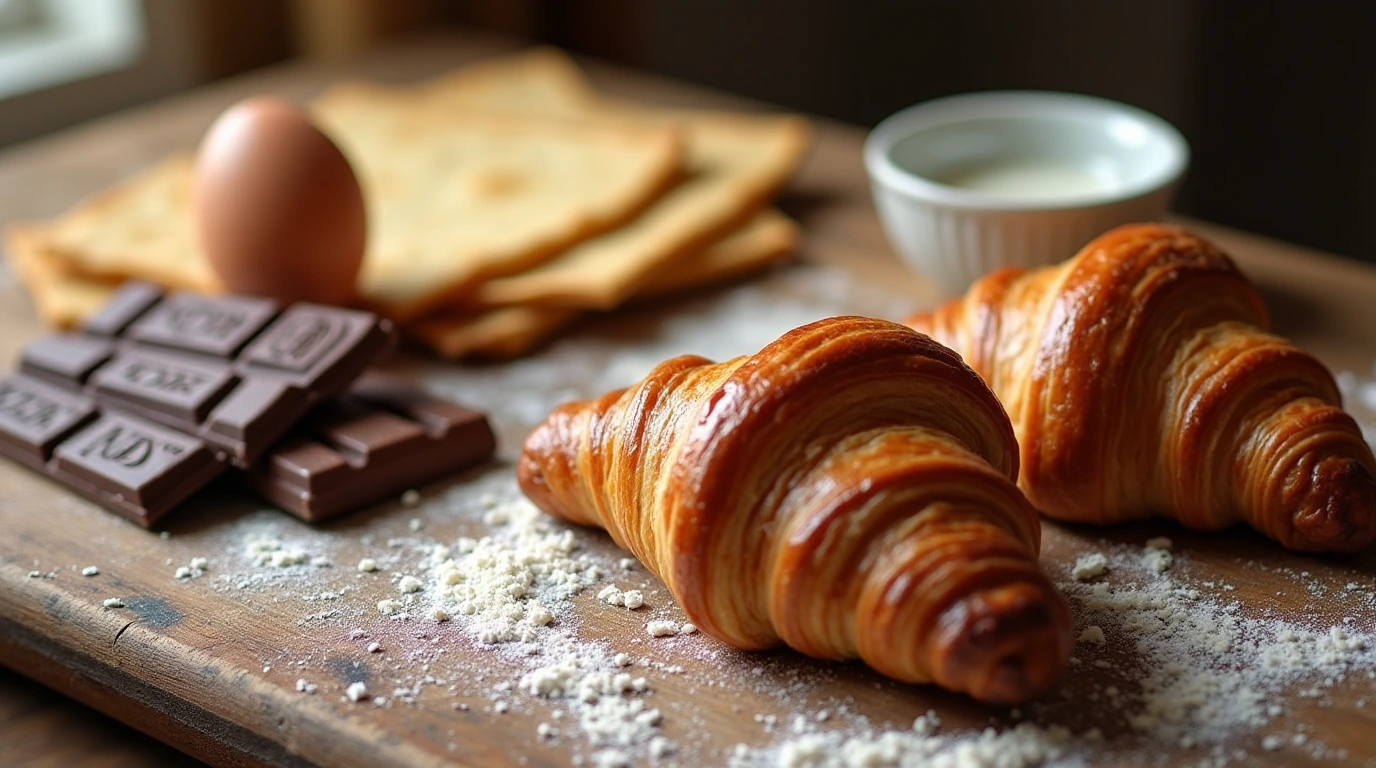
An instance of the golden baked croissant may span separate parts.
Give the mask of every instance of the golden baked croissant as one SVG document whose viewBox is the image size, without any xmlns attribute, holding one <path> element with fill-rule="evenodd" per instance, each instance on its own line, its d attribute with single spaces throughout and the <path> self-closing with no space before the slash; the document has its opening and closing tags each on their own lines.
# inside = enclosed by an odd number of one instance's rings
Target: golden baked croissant
<svg viewBox="0 0 1376 768">
<path fill-rule="evenodd" d="M 746 650 L 785 644 L 819 659 L 860 659 L 897 680 L 936 683 L 990 702 L 1018 702 L 1044 692 L 1058 680 L 1072 647 L 1069 607 L 1037 566 L 1040 532 L 1037 514 L 1016 487 L 1017 447 L 1005 413 L 990 391 L 955 354 L 897 323 L 851 316 L 824 320 L 793 330 L 754 355 L 716 364 L 695 355 L 664 361 L 637 385 L 594 400 L 563 405 L 529 436 L 517 470 L 522 489 L 543 511 L 578 523 L 600 526 L 665 582 L 693 623 L 715 638 Z"/>
<path fill-rule="evenodd" d="M 1028 273 L 1009 268 L 986 275 L 962 297 L 929 314 L 911 316 L 908 324 L 956 350 L 985 379 L 1007 408 L 1021 445 L 1021 487 L 1039 510 L 1057 519 L 1103 524 L 1161 514 L 1194 529 L 1213 530 L 1243 521 L 1291 549 L 1306 551 L 1359 551 L 1376 538 L 1376 461 L 1353 419 L 1343 411 L 1332 375 L 1317 359 L 1269 332 L 1264 300 L 1221 250 L 1177 227 L 1150 224 L 1121 227 L 1098 237 L 1068 262 Z"/>
</svg>

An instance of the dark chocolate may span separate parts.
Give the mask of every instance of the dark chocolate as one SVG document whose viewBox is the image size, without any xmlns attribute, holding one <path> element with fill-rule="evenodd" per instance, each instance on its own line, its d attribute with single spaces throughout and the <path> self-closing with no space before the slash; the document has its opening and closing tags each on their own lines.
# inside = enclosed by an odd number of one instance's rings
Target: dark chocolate
<svg viewBox="0 0 1376 768">
<path fill-rule="evenodd" d="M 389 322 L 369 313 L 300 302 L 283 310 L 274 302 L 264 298 L 168 293 L 146 283 L 126 283 L 78 334 L 55 335 L 29 344 L 22 356 L 22 372 L 88 396 L 104 408 L 122 411 L 194 435 L 228 454 L 230 461 L 241 468 L 249 466 L 318 402 L 340 392 L 389 349 L 395 339 Z"/>
<path fill-rule="evenodd" d="M 369 375 L 352 386 L 347 394 L 321 404 L 295 430 L 242 476 L 261 497 L 306 520 L 317 521 L 364 507 L 488 459 L 495 451 L 495 436 L 483 413 L 428 395 L 421 390 L 384 377 Z"/>
<path fill-rule="evenodd" d="M 17 373 L 0 381 L 0 453 L 50 478 L 69 489 L 146 527 L 226 469 L 223 453 L 212 450 L 201 440 L 135 416 L 101 408 L 93 398 Z"/>
</svg>

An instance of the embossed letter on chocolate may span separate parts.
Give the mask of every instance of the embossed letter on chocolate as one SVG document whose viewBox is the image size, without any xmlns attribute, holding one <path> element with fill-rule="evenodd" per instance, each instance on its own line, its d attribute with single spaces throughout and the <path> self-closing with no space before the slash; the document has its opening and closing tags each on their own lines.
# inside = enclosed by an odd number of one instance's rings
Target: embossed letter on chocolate
<svg viewBox="0 0 1376 768">
<path fill-rule="evenodd" d="M 22 372 L 91 396 L 101 406 L 126 412 L 194 435 L 228 454 L 232 463 L 245 468 L 296 423 L 317 402 L 342 391 L 391 346 L 394 337 L 388 322 L 369 313 L 311 304 L 295 304 L 283 311 L 271 300 L 249 297 L 222 297 L 183 293 L 165 294 L 150 284 L 128 283 L 86 325 L 83 333 L 48 337 L 32 343 L 22 355 Z"/>
<path fill-rule="evenodd" d="M 103 410 L 90 398 L 21 374 L 0 380 L 0 453 L 53 479 L 72 490 L 146 527 L 227 468 L 223 458 L 200 440 L 134 416 Z"/>
</svg>

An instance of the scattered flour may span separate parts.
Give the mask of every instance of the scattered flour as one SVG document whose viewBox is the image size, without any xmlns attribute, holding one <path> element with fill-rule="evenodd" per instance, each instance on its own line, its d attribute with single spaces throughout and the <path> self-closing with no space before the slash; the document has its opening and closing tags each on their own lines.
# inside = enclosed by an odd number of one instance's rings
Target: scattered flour
<svg viewBox="0 0 1376 768">
<path fill-rule="evenodd" d="M 554 617 L 541 601 L 562 602 L 597 580 L 600 572 L 588 555 L 578 552 L 580 545 L 572 529 L 556 525 L 524 498 L 515 498 L 489 511 L 485 518 L 500 522 L 501 531 L 480 539 L 462 538 L 453 549 L 441 548 L 431 552 L 434 607 L 455 616 L 464 616 L 472 634 L 485 644 L 537 641 L 537 629 L 550 624 Z"/>
<path fill-rule="evenodd" d="M 1169 542 L 1154 539 L 1146 549 L 1115 545 L 1096 566 L 1112 576 L 1085 584 L 1074 571 L 1057 585 L 1069 598 L 1081 628 L 1077 652 L 1060 694 L 1027 706 L 1027 721 L 1006 729 L 936 734 L 938 725 L 919 717 L 909 732 L 873 728 L 863 717 L 853 717 L 848 727 L 823 730 L 821 725 L 832 717 L 800 718 L 792 736 L 765 748 L 738 746 L 730 760 L 734 767 L 828 768 L 929 766 L 1018 768 L 1112 764 L 1140 760 L 1142 745 L 1158 745 L 1159 750 L 1186 749 L 1198 765 L 1213 766 L 1250 764 L 1257 751 L 1292 750 L 1311 759 L 1344 759 L 1347 753 L 1320 745 L 1303 731 L 1307 725 L 1285 721 L 1287 695 L 1322 699 L 1327 690 L 1354 676 L 1376 677 L 1376 637 L 1352 625 L 1376 626 L 1376 605 L 1368 598 L 1361 619 L 1321 629 L 1269 617 L 1225 597 L 1230 590 L 1219 588 L 1211 595 L 1182 578 L 1173 578 L 1151 553 L 1171 554 Z M 1104 729 L 1123 721 L 1139 738 L 1104 739 Z M 1085 663 L 1105 671 L 1097 684 L 1073 671 Z M 1303 729 L 1283 734 L 1263 732 L 1275 729 Z"/>
<path fill-rule="evenodd" d="M 787 768 L 1025 768 L 1045 765 L 1063 756 L 1071 739 L 1070 732 L 1057 726 L 1045 729 L 1025 723 L 1003 732 L 987 729 L 975 736 L 952 739 L 923 735 L 914 731 L 863 731 L 852 736 L 841 732 L 809 733 L 789 740 L 773 750 L 763 751 L 737 747 L 730 759 L 731 768 L 752 768 L 768 766 Z"/>
<path fill-rule="evenodd" d="M 253 538 L 247 545 L 247 552 L 249 557 L 255 565 L 262 567 L 282 568 L 310 563 L 313 556 L 299 547 L 291 546 L 274 537 Z"/>
<path fill-rule="evenodd" d="M 659 710 L 647 707 L 641 695 L 650 691 L 645 678 L 594 667 L 607 666 L 607 659 L 585 652 L 572 654 L 556 664 L 535 669 L 522 676 L 519 685 L 521 690 L 538 697 L 568 700 L 578 713 L 580 727 L 593 746 L 627 747 L 648 742 L 659 735 L 662 716 Z"/>
<path fill-rule="evenodd" d="M 605 596 L 653 590 L 654 580 L 611 586 L 611 578 L 629 578 L 599 536 L 546 518 L 520 497 L 509 475 L 492 474 L 479 486 L 492 492 L 479 510 L 471 510 L 474 488 L 423 505 L 453 503 L 476 519 L 494 520 L 486 535 L 438 541 L 418 536 L 374 545 L 392 573 L 414 573 L 423 588 L 382 600 L 391 620 L 357 630 L 341 629 L 371 661 L 368 685 L 381 684 L 376 664 L 413 678 L 368 695 L 374 705 L 393 707 L 415 703 L 424 686 L 448 687 L 455 709 L 496 714 L 504 708 L 531 716 L 530 744 L 554 745 L 591 766 L 605 760 L 638 766 L 660 760 L 741 766 L 993 766 L 1015 768 L 1133 763 L 1143 755 L 1184 751 L 1196 765 L 1243 765 L 1272 748 L 1288 758 L 1332 758 L 1336 753 L 1304 726 L 1286 721 L 1291 696 L 1321 697 L 1347 679 L 1376 671 L 1376 583 L 1360 575 L 1336 593 L 1350 606 L 1350 620 L 1316 627 L 1279 619 L 1229 598 L 1230 587 L 1192 580 L 1188 552 L 1162 546 L 1101 544 L 1086 564 L 1096 574 L 1085 582 L 1073 567 L 1051 574 L 1073 605 L 1077 623 L 1076 667 L 1095 667 L 1093 677 L 1069 673 L 1060 691 L 987 728 L 957 713 L 922 713 L 906 727 L 870 721 L 856 702 L 828 698 L 830 667 L 755 662 L 747 655 L 687 670 L 671 658 L 678 653 L 719 653 L 716 643 L 657 643 L 638 633 L 615 639 L 583 635 L 584 619 L 602 609 L 607 621 L 617 616 Z M 729 702 L 743 690 L 778 701 L 779 713 L 761 716 L 759 738 L 725 752 L 701 734 L 692 701 L 708 695 Z M 668 637 L 692 631 L 670 602 L 647 627 Z M 1322 597 L 1308 573 L 1278 572 L 1271 576 Z M 441 635 L 435 624 L 407 619 L 442 615 L 453 617 Z M 452 661 L 470 669 L 474 653 L 490 654 L 477 671 L 454 672 Z M 656 689 L 673 676 L 675 697 L 661 703 Z M 695 736 L 681 742 L 665 733 L 665 723 Z M 1171 556 L 1172 567 L 1156 570 L 1153 552 Z M 386 654 L 365 654 L 385 643 L 367 635 L 387 632 Z M 268 561 L 256 567 L 265 573 L 290 572 Z M 346 584 L 359 582 L 358 572 L 337 576 Z M 320 547 L 314 540 L 302 540 L 301 552 Z"/>
</svg>

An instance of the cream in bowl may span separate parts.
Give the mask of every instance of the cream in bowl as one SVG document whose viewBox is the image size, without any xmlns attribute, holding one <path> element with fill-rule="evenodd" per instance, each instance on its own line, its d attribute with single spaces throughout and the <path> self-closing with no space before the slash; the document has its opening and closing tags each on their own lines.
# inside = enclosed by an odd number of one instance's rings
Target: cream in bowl
<svg viewBox="0 0 1376 768">
<path fill-rule="evenodd" d="M 1158 219 L 1166 212 L 1189 158 L 1186 140 L 1169 123 L 1143 110 L 1095 97 L 1047 92 L 988 92 L 945 98 L 913 106 L 879 123 L 865 142 L 865 160 L 878 213 L 891 242 L 907 264 L 931 279 L 944 294 L 958 294 L 982 274 L 1001 266 L 1031 267 L 1063 260 L 1103 231 L 1125 222 Z"/>
<path fill-rule="evenodd" d="M 1031 200 L 1064 198 L 1082 194 L 1096 194 L 1106 189 L 1112 183 L 1079 164 L 1051 159 L 1023 157 L 985 159 L 937 174 L 933 180 L 947 186 L 1011 198 Z"/>
</svg>

